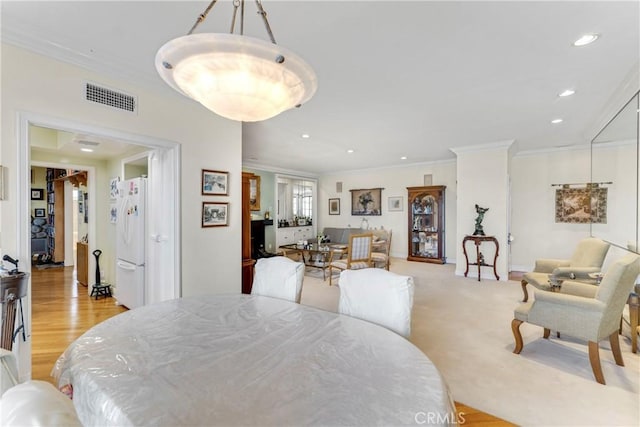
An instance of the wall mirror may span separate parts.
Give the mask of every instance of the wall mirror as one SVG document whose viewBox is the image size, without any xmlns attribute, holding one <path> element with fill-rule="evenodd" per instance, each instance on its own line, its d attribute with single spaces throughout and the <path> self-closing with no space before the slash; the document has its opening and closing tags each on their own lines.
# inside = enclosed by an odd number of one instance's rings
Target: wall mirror
<svg viewBox="0 0 640 427">
<path fill-rule="evenodd" d="M 638 252 L 639 208 L 639 144 L 638 125 L 640 104 L 639 93 L 636 93 L 596 136 L 591 143 L 591 183 L 597 183 L 606 182 L 607 194 L 607 223 L 591 223 L 591 235 L 602 239 L 616 246 Z"/>
<path fill-rule="evenodd" d="M 298 178 L 278 175 L 277 178 L 277 203 L 278 209 L 277 214 L 278 220 L 284 220 L 291 223 L 294 218 L 298 219 L 298 225 L 311 225 L 307 223 L 313 219 L 316 208 L 314 201 L 316 197 L 316 181 L 312 179 Z"/>
<path fill-rule="evenodd" d="M 260 197 L 261 177 L 258 175 L 254 175 L 249 178 L 250 185 L 249 192 L 249 205 L 251 211 L 261 211 L 260 201 Z"/>
</svg>

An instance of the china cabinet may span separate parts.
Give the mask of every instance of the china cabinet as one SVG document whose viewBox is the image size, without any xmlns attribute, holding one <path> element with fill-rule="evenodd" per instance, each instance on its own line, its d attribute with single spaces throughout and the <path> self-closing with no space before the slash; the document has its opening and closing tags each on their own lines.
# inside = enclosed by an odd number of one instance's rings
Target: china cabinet
<svg viewBox="0 0 640 427">
<path fill-rule="evenodd" d="M 408 187 L 408 260 L 443 264 L 446 260 L 444 238 L 445 186 L 424 186 L 422 187 Z"/>
</svg>

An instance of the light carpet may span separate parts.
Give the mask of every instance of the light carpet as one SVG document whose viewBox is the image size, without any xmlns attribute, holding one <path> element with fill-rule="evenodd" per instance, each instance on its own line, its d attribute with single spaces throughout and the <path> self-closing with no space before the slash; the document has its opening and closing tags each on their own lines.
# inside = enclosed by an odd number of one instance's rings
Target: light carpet
<svg viewBox="0 0 640 427">
<path fill-rule="evenodd" d="M 640 356 L 631 352 L 629 327 L 625 324 L 620 341 L 625 367 L 616 366 L 607 340 L 600 342 L 601 363 L 607 386 L 596 383 L 591 370 L 586 343 L 566 337 L 542 339 L 542 328 L 527 324 L 521 326 L 525 346 L 520 355 L 513 355 L 514 341 L 510 326 L 514 309 L 522 299 L 521 283 L 514 281 L 494 281 L 454 276 L 454 265 L 437 265 L 393 259 L 391 272 L 414 276 L 415 288 L 411 341 L 425 353 L 439 369 L 449 386 L 455 400 L 519 425 L 577 425 L 640 426 Z M 336 312 L 340 286 L 330 286 L 322 278 L 322 270 L 307 268 L 304 283 L 301 303 Z"/>
</svg>

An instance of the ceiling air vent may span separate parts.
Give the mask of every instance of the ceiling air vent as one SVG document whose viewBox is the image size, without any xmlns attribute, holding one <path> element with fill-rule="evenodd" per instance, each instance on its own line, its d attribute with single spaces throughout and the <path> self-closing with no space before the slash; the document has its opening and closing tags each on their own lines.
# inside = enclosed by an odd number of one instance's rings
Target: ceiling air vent
<svg viewBox="0 0 640 427">
<path fill-rule="evenodd" d="M 86 83 L 86 90 L 85 92 L 87 100 L 122 110 L 133 112 L 137 112 L 137 98 L 131 95 L 103 87 L 90 83 Z"/>
</svg>

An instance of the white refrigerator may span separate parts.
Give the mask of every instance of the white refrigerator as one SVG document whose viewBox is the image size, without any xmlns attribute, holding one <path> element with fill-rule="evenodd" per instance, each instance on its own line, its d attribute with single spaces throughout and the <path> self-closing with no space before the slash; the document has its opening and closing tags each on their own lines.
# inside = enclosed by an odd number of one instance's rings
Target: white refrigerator
<svg viewBox="0 0 640 427">
<path fill-rule="evenodd" d="M 145 305 L 145 293 L 146 287 L 145 264 L 147 234 L 146 229 L 146 178 L 135 178 L 118 183 L 116 233 L 116 285 L 114 293 L 118 303 L 131 309 Z"/>
</svg>

